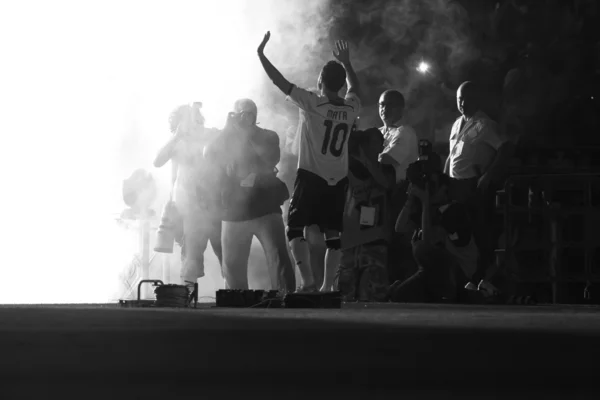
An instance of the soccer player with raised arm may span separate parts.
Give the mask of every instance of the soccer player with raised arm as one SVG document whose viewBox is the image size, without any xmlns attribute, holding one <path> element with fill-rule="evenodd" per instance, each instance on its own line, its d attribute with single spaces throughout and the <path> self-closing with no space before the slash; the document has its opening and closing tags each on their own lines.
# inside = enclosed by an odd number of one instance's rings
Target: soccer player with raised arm
<svg viewBox="0 0 600 400">
<path fill-rule="evenodd" d="M 268 31 L 258 49 L 258 55 L 267 75 L 282 92 L 287 95 L 287 99 L 299 107 L 301 111 L 301 120 L 304 125 L 301 131 L 298 168 L 289 210 L 287 234 L 293 256 L 299 269 L 303 284 L 300 291 L 314 291 L 318 290 L 310 265 L 309 248 L 304 236 L 304 228 L 316 224 L 324 234 L 327 248 L 325 259 L 325 278 L 320 290 L 324 292 L 333 290 L 336 276 L 341 257 L 340 242 L 347 184 L 348 184 L 348 138 L 359 114 L 361 105 L 358 93 L 358 79 L 351 65 L 348 44 L 344 41 L 338 41 L 333 55 L 340 62 L 330 61 L 323 67 L 318 79 L 319 94 L 313 93 L 292 84 L 274 67 L 264 54 L 264 48 L 271 37 Z M 340 97 L 339 92 L 347 81 L 348 88 L 345 97 Z"/>
</svg>

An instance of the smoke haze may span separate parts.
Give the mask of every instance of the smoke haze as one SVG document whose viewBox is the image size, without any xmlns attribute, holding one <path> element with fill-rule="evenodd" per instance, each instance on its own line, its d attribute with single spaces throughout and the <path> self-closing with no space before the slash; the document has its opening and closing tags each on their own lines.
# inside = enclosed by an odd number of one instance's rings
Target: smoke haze
<svg viewBox="0 0 600 400">
<path fill-rule="evenodd" d="M 362 118 L 362 127 L 380 125 L 376 104 L 379 96 L 385 89 L 397 89 L 403 93 L 407 102 L 406 122 L 416 128 L 419 136 L 433 139 L 437 131 L 446 136 L 442 139 L 447 141 L 448 133 L 444 125 L 455 118 L 456 112 L 453 90 L 438 89 L 442 82 L 452 88 L 464 77 L 465 67 L 481 55 L 472 37 L 469 17 L 464 7 L 457 1 L 443 0 L 386 0 L 364 1 L 340 1 L 334 11 L 337 17 L 353 27 L 352 31 L 342 26 L 337 27 L 341 34 L 353 35 L 355 68 L 360 73 L 365 91 L 363 102 L 366 106 Z M 421 60 L 431 64 L 431 73 L 420 74 L 416 68 Z"/>
<path fill-rule="evenodd" d="M 282 138 L 297 116 L 284 106 L 284 96 L 276 91 L 266 79 L 256 55 L 256 49 L 266 31 L 271 29 L 272 39 L 265 52 L 289 79 L 305 86 L 316 82 L 316 72 L 329 52 L 324 46 L 329 21 L 327 0 L 179 1 L 40 1 L 2 2 L 0 6 L 0 39 L 5 62 L 2 67 L 1 128 L 4 140 L 2 163 L 4 189 L 2 194 L 4 259 L 2 271 L 3 289 L 0 293 L 0 303 L 102 302 L 113 300 L 119 275 L 139 248 L 137 237 L 116 224 L 114 217 L 124 209 L 121 194 L 121 182 L 136 168 L 151 170 L 160 184 L 161 196 L 154 208 L 159 211 L 169 189 L 169 168 L 153 169 L 152 161 L 158 149 L 168 138 L 168 115 L 177 105 L 196 100 L 203 101 L 208 126 L 221 127 L 236 98 L 249 97 L 257 101 L 261 126 L 276 130 Z"/>
<path fill-rule="evenodd" d="M 123 209 L 121 182 L 139 167 L 151 171 L 159 183 L 160 195 L 154 207 L 158 213 L 169 192 L 170 168 L 154 169 L 151 164 L 158 149 L 168 138 L 168 114 L 179 104 L 201 100 L 208 127 L 221 127 L 236 98 L 249 97 L 258 102 L 260 126 L 278 131 L 283 146 L 294 140 L 298 113 L 266 78 L 255 51 L 267 29 L 273 33 L 265 53 L 287 78 L 302 87 L 313 88 L 321 65 L 331 58 L 332 41 L 346 37 L 353 47 L 353 61 L 365 91 L 363 127 L 380 124 L 376 111 L 377 96 L 386 88 L 400 89 L 408 99 L 408 120 L 422 137 L 447 134 L 441 126 L 432 126 L 431 121 L 451 121 L 455 115 L 454 101 L 445 94 L 428 91 L 437 78 L 457 84 L 465 65 L 480 56 L 470 36 L 468 16 L 460 3 L 445 0 L 359 1 L 314 0 L 190 1 L 114 1 L 21 1 L 0 4 L 0 48 L 5 56 L 1 70 L 0 119 L 3 140 L 1 205 L 4 254 L 0 303 L 105 302 L 113 299 L 119 284 L 119 276 L 139 249 L 138 237 L 117 224 L 115 218 Z M 267 281 L 261 249 L 252 249 L 251 264 L 260 271 L 253 282 Z M 414 68 L 421 59 L 432 63 L 432 76 L 420 76 Z M 207 255 L 207 275 L 217 268 L 216 259 L 209 248 Z"/>
</svg>

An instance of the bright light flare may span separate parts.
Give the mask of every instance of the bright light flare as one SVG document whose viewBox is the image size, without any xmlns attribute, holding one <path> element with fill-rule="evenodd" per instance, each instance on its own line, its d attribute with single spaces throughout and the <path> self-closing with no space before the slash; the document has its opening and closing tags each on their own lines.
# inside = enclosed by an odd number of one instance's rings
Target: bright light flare
<svg viewBox="0 0 600 400">
<path fill-rule="evenodd" d="M 423 74 L 426 74 L 430 69 L 430 65 L 427 63 L 423 61 L 421 61 L 417 67 L 417 71 Z"/>
</svg>

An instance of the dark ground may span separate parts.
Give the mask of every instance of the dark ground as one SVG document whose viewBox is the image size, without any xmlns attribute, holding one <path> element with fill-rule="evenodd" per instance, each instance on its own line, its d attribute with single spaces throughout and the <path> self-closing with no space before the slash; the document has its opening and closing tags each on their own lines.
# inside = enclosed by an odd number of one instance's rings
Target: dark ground
<svg viewBox="0 0 600 400">
<path fill-rule="evenodd" d="M 123 309 L 116 306 L 59 305 L 55 306 L 0 306 L 0 400 L 82 398 L 130 399 L 147 398 L 190 399 L 237 398 L 237 393 L 252 398 L 400 398 L 539 398 L 597 398 L 599 371 L 595 371 L 600 355 L 600 308 L 586 307 L 520 306 L 390 305 L 356 306 L 340 310 L 234 309 L 204 308 L 200 310 L 147 309 Z"/>
</svg>

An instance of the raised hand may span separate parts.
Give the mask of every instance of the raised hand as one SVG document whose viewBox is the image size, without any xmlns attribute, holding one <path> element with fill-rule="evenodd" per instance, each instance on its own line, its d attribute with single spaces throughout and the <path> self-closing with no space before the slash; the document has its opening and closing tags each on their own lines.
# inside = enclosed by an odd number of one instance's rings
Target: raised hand
<svg viewBox="0 0 600 400">
<path fill-rule="evenodd" d="M 350 53 L 349 49 L 348 44 L 346 41 L 338 40 L 340 41 L 336 41 L 335 46 L 333 53 L 334 56 L 340 63 L 345 64 L 350 62 Z"/>
<path fill-rule="evenodd" d="M 426 198 L 427 194 L 424 190 L 413 184 L 410 184 L 408 191 L 408 194 L 417 198 L 423 201 Z"/>
<path fill-rule="evenodd" d="M 257 50 L 259 55 L 262 55 L 265 47 L 270 38 L 270 31 L 268 31 L 264 36 L 263 40 L 262 41 Z"/>
</svg>

